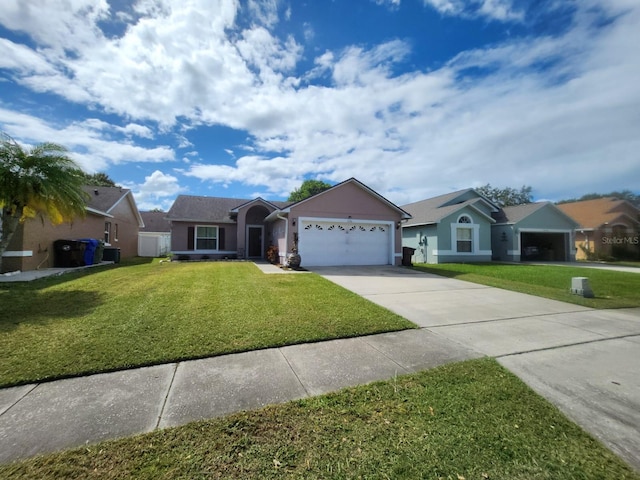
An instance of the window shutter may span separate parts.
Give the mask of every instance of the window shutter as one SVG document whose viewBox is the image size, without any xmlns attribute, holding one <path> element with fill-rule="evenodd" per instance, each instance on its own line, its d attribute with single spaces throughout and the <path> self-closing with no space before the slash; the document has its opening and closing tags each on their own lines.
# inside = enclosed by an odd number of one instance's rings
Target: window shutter
<svg viewBox="0 0 640 480">
<path fill-rule="evenodd" d="M 188 227 L 187 241 L 188 245 L 187 246 L 187 250 L 194 250 L 195 233 L 195 229 L 193 226 L 189 226 L 191 227 Z"/>
<path fill-rule="evenodd" d="M 220 250 L 224 250 L 225 248 L 225 229 L 223 228 L 219 228 L 218 237 L 218 249 Z"/>
</svg>

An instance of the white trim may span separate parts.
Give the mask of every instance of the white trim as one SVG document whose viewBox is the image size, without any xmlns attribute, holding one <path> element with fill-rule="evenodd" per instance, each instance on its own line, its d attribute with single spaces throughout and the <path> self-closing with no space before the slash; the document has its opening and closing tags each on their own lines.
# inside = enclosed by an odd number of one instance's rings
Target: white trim
<svg viewBox="0 0 640 480">
<path fill-rule="evenodd" d="M 178 254 L 182 255 L 207 254 L 237 254 L 237 251 L 217 250 L 187 250 L 173 251 L 172 249 L 171 253 L 176 255 Z"/>
<path fill-rule="evenodd" d="M 382 224 L 391 225 L 395 230 L 395 225 L 393 221 L 377 220 L 362 219 L 354 218 L 339 218 L 317 217 L 298 217 L 298 221 L 305 221 L 309 220 L 311 221 L 334 222 L 357 222 L 361 223 Z"/>
<path fill-rule="evenodd" d="M 5 251 L 2 255 L 2 257 L 32 257 L 33 255 L 33 251 L 29 250 L 27 251 Z"/>
<path fill-rule="evenodd" d="M 215 238 L 216 242 L 216 247 L 219 247 L 219 227 L 216 225 L 194 225 L 194 238 L 193 251 L 198 252 L 217 252 L 219 248 L 213 249 L 204 249 L 198 250 L 197 247 L 198 236 L 197 233 L 199 227 L 208 228 L 216 228 L 216 234 Z M 201 237 L 204 239 L 212 239 L 209 237 Z"/>
<path fill-rule="evenodd" d="M 468 255 L 479 254 L 479 237 L 480 225 L 472 223 L 451 223 L 451 240 L 450 251 L 459 254 Z M 472 252 L 457 252 L 457 229 L 459 228 L 472 229 Z M 463 216 L 467 216 L 471 218 L 469 214 L 462 214 L 459 218 Z"/>
<path fill-rule="evenodd" d="M 90 207 L 86 207 L 87 212 L 89 212 L 97 215 L 106 217 L 110 218 L 114 218 L 114 216 L 110 214 Z"/>
<path fill-rule="evenodd" d="M 572 233 L 574 229 L 554 229 L 532 228 L 520 228 L 515 233 L 529 232 L 536 233 L 567 233 L 571 234 Z"/>
</svg>

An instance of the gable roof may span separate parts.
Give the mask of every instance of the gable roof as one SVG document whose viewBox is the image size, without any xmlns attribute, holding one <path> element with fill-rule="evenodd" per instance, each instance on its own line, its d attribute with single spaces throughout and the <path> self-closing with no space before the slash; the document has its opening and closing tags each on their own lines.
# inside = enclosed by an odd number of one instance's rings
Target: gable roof
<svg viewBox="0 0 640 480">
<path fill-rule="evenodd" d="M 493 216 L 499 224 L 516 224 L 538 211 L 544 208 L 550 208 L 554 209 L 576 227 L 578 226 L 578 223 L 552 203 L 553 202 L 538 202 L 518 205 L 514 206 L 504 207 Z"/>
<path fill-rule="evenodd" d="M 287 206 L 292 204 L 294 202 L 289 202 L 273 201 L 275 202 L 268 201 L 260 197 L 252 200 L 246 201 L 236 207 L 231 212 L 236 213 L 242 208 L 248 206 L 253 203 L 257 203 L 261 202 L 271 206 L 275 209 L 285 208 Z"/>
<path fill-rule="evenodd" d="M 413 219 L 404 226 L 412 226 L 438 223 L 444 218 L 466 207 L 472 208 L 493 223 L 495 220 L 490 216 L 485 213 L 476 206 L 479 202 L 483 202 L 489 205 L 493 209 L 498 210 L 497 206 L 478 193 L 473 188 L 468 188 L 405 205 L 401 207 L 411 214 Z M 469 192 L 472 192 L 478 197 L 466 200 L 455 202 Z"/>
<path fill-rule="evenodd" d="M 141 216 L 132 193 L 130 189 L 119 187 L 93 186 L 82 186 L 83 190 L 89 195 L 87 202 L 87 211 L 107 217 L 113 217 L 112 212 L 122 201 L 128 201 L 140 227 L 144 227 L 144 222 Z"/>
<path fill-rule="evenodd" d="M 166 212 L 153 212 L 150 211 L 146 212 L 140 212 L 142 218 L 145 226 L 140 231 L 153 232 L 171 232 L 170 222 L 165 218 L 167 214 Z"/>
<path fill-rule="evenodd" d="M 601 227 L 606 224 L 613 224 L 623 216 L 631 220 L 632 223 L 640 224 L 640 209 L 629 202 L 625 200 L 621 200 L 611 197 L 561 204 L 557 205 L 558 208 L 578 222 L 582 228 L 589 229 L 596 229 Z M 635 219 L 624 211 L 636 212 L 637 216 Z"/>
<path fill-rule="evenodd" d="M 381 195 L 366 185 L 355 178 L 352 177 L 335 185 L 328 189 L 297 202 L 291 203 L 281 209 L 281 211 L 276 213 L 289 213 L 291 208 L 291 207 L 299 205 L 328 194 L 330 192 L 347 184 L 353 184 L 360 188 L 370 195 L 374 197 L 400 213 L 403 219 L 407 219 L 412 218 L 410 214 Z M 275 212 L 269 216 L 273 218 Z"/>
</svg>

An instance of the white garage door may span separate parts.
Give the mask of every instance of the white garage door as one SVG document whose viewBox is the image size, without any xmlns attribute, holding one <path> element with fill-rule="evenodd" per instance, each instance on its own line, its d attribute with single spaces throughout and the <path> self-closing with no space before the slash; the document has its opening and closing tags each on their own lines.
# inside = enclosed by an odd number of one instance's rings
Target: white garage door
<svg viewBox="0 0 640 480">
<path fill-rule="evenodd" d="M 299 228 L 299 252 L 301 256 L 303 266 L 367 265 L 383 265 L 391 263 L 391 239 L 392 229 L 390 224 L 373 223 L 345 220 L 328 221 L 321 219 L 302 219 Z"/>
</svg>

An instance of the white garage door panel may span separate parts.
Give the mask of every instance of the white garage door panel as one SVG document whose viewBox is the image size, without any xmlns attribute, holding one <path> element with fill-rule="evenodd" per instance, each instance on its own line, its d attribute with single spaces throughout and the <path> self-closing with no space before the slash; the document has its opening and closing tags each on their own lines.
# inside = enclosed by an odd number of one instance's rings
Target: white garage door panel
<svg viewBox="0 0 640 480">
<path fill-rule="evenodd" d="M 388 224 L 384 224 L 350 221 L 346 219 L 341 221 L 303 220 L 299 232 L 299 248 L 303 266 L 354 265 L 384 265 L 390 263 L 391 247 L 391 229 Z"/>
</svg>

